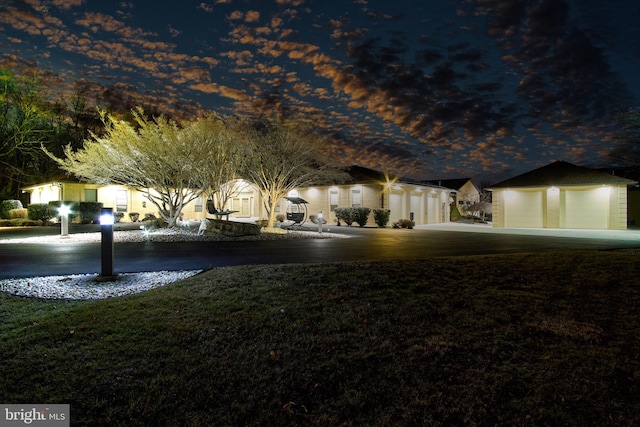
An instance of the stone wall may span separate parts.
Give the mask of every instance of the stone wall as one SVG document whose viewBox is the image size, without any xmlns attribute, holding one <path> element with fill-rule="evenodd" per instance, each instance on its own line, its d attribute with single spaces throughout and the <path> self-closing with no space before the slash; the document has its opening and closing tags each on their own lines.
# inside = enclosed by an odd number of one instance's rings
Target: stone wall
<svg viewBox="0 0 640 427">
<path fill-rule="evenodd" d="M 209 219 L 209 224 L 206 231 L 232 236 L 260 235 L 260 227 L 256 224 L 241 222 L 230 221 L 214 219 Z"/>
</svg>

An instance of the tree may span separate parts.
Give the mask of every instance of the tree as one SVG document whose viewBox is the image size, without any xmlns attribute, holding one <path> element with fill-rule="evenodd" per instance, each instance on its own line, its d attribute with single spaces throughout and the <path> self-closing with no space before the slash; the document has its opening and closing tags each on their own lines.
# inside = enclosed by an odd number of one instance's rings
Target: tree
<svg viewBox="0 0 640 427">
<path fill-rule="evenodd" d="M 45 109 L 46 105 L 37 76 L 26 78 L 16 77 L 9 69 L 0 69 L 0 187 L 3 193 L 3 197 L 16 197 L 19 186 L 31 183 L 48 171 L 51 165 L 49 160 L 40 150 L 41 143 L 49 145 L 49 139 L 54 132 L 50 122 L 45 115 Z"/>
<path fill-rule="evenodd" d="M 326 143 L 309 125 L 289 120 L 277 121 L 265 119 L 249 123 L 238 123 L 239 134 L 244 144 L 245 153 L 243 165 L 243 175 L 245 179 L 255 185 L 260 193 L 268 213 L 267 228 L 273 228 L 277 203 L 295 188 L 332 182 L 341 178 L 339 171 L 323 159 L 322 150 Z"/>
<path fill-rule="evenodd" d="M 206 152 L 207 167 L 199 172 L 203 193 L 207 200 L 211 200 L 217 209 L 222 210 L 231 198 L 237 195 L 243 189 L 243 184 L 240 178 L 240 168 L 242 163 L 243 151 L 236 133 L 232 127 L 223 119 L 215 115 L 211 115 L 204 119 L 200 119 L 185 128 L 186 138 L 196 145 L 200 147 L 199 151 Z"/>
<path fill-rule="evenodd" d="M 610 152 L 610 158 L 624 166 L 628 166 L 637 171 L 640 169 L 640 110 L 635 109 L 619 114 L 616 118 L 616 123 L 619 128 L 615 135 L 615 138 L 617 143 Z"/>
<path fill-rule="evenodd" d="M 182 127 L 162 116 L 152 119 L 146 118 L 143 109 L 136 109 L 131 113 L 137 127 L 103 112 L 102 119 L 106 130 L 103 136 L 93 135 L 84 142 L 83 149 L 74 151 L 71 146 L 65 147 L 63 160 L 53 156 L 62 169 L 85 180 L 100 184 L 115 184 L 131 186 L 140 191 L 157 207 L 160 215 L 170 227 L 174 226 L 184 206 L 205 192 L 212 185 L 210 169 L 219 167 L 217 154 L 230 142 L 226 127 L 217 123 L 218 119 L 211 117 L 188 123 Z M 219 159 L 225 165 L 226 156 Z"/>
</svg>

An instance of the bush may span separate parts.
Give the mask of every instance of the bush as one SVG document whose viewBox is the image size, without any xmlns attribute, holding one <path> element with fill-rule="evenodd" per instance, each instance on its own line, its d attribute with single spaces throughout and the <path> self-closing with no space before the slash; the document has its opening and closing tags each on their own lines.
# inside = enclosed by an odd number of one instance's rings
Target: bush
<svg viewBox="0 0 640 427">
<path fill-rule="evenodd" d="M 373 212 L 374 220 L 376 224 L 380 227 L 384 227 L 388 224 L 390 217 L 390 210 L 388 209 L 374 209 Z"/>
<path fill-rule="evenodd" d="M 62 204 L 69 207 L 70 212 L 69 219 L 70 223 L 74 223 L 79 221 L 80 217 L 78 211 L 79 213 L 79 203 L 70 201 L 50 201 L 48 204 L 50 213 L 52 218 L 59 216 L 59 209 Z"/>
<path fill-rule="evenodd" d="M 82 223 L 99 223 L 99 219 L 101 211 L 103 207 L 103 203 L 99 202 L 80 202 L 78 205 L 78 213 L 82 219 Z"/>
<path fill-rule="evenodd" d="M 131 222 L 138 222 L 140 214 L 136 212 L 131 212 L 128 214 Z"/>
<path fill-rule="evenodd" d="M 346 207 L 336 207 L 335 210 L 337 225 L 340 225 L 340 221 L 342 221 L 350 227 L 355 221 L 352 208 Z"/>
<path fill-rule="evenodd" d="M 463 218 L 456 204 L 454 204 L 456 203 L 452 204 L 450 215 L 450 219 L 452 222 L 456 222 Z"/>
<path fill-rule="evenodd" d="M 114 213 L 115 222 L 118 223 L 120 223 L 124 217 L 125 214 L 122 212 L 118 212 Z"/>
<path fill-rule="evenodd" d="M 12 219 L 27 219 L 28 215 L 27 209 L 21 208 L 15 208 L 17 209 L 13 209 L 9 210 L 9 218 Z"/>
<path fill-rule="evenodd" d="M 4 219 L 8 219 L 10 218 L 9 211 L 15 209 L 20 209 L 24 208 L 20 200 L 4 200 L 0 205 L 0 218 Z"/>
<path fill-rule="evenodd" d="M 50 208 L 50 204 L 30 204 L 27 208 L 28 214 L 28 218 L 32 220 L 40 220 L 45 222 L 51 219 L 54 215 Z"/>
<path fill-rule="evenodd" d="M 148 213 L 147 213 L 142 221 L 146 230 L 153 230 L 159 228 L 163 228 L 166 224 L 162 218 L 157 218 L 154 214 Z"/>
<path fill-rule="evenodd" d="M 353 210 L 354 220 L 360 227 L 364 227 L 368 221 L 369 213 L 370 215 L 371 210 L 370 208 L 362 207 L 355 207 L 357 208 L 352 208 Z"/>
<path fill-rule="evenodd" d="M 392 224 L 393 229 L 394 228 L 402 228 L 411 229 L 415 226 L 415 222 L 408 219 L 400 219 Z"/>
<path fill-rule="evenodd" d="M 285 215 L 283 214 L 278 214 L 277 216 L 276 214 L 276 219 L 278 222 L 283 223 L 285 220 Z"/>
</svg>

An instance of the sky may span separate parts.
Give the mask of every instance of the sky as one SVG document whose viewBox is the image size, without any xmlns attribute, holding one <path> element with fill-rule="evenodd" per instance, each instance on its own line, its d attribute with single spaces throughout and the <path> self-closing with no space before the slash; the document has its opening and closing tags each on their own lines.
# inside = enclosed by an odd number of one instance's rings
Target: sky
<svg viewBox="0 0 640 427">
<path fill-rule="evenodd" d="M 314 122 L 328 139 L 323 151 L 338 163 L 359 165 L 416 179 L 439 179 L 468 177 L 489 182 L 507 178 L 561 159 L 581 166 L 609 166 L 615 113 L 637 107 L 640 96 L 640 13 L 637 0 L 186 0 L 178 2 L 162 0 L 0 0 L 0 66 L 37 73 L 53 92 L 67 98 L 75 91 L 84 91 L 100 102 L 157 109 L 185 121 L 213 111 L 231 115 L 286 114 Z"/>
</svg>

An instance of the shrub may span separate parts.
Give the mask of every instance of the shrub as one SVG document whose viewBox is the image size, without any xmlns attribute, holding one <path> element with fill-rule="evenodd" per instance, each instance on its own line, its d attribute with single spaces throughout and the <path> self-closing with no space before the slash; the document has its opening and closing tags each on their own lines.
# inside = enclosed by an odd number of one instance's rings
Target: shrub
<svg viewBox="0 0 640 427">
<path fill-rule="evenodd" d="M 58 217 L 59 215 L 59 209 L 62 204 L 69 207 L 70 212 L 69 219 L 70 223 L 75 223 L 80 221 L 79 210 L 79 203 L 70 201 L 51 201 L 48 203 L 50 214 L 51 212 L 51 218 Z"/>
<path fill-rule="evenodd" d="M 335 210 L 336 220 L 339 226 L 341 220 L 350 227 L 355 221 L 352 208 L 346 207 L 336 207 Z"/>
<path fill-rule="evenodd" d="M 456 204 L 454 204 L 456 203 L 452 204 L 450 215 L 450 219 L 452 222 L 456 222 L 463 218 Z"/>
<path fill-rule="evenodd" d="M 279 214 L 277 215 L 276 216 L 276 220 L 281 223 L 285 221 L 285 215 L 283 214 Z"/>
<path fill-rule="evenodd" d="M 118 212 L 114 213 L 115 222 L 118 223 L 120 223 L 124 217 L 125 214 L 122 212 Z"/>
<path fill-rule="evenodd" d="M 54 215 L 50 208 L 50 204 L 30 204 L 27 208 L 28 214 L 28 218 L 32 220 L 40 220 L 45 222 L 51 219 Z"/>
<path fill-rule="evenodd" d="M 408 219 L 400 219 L 392 224 L 393 229 L 394 228 L 404 228 L 411 229 L 415 226 L 415 222 Z"/>
<path fill-rule="evenodd" d="M 16 209 L 20 209 L 24 208 L 20 200 L 4 200 L 0 205 L 0 218 L 4 219 L 8 219 L 10 218 L 9 213 L 10 210 Z"/>
<path fill-rule="evenodd" d="M 78 213 L 82 219 L 82 223 L 99 223 L 99 219 L 103 203 L 99 202 L 80 202 L 78 205 Z"/>
<path fill-rule="evenodd" d="M 140 214 L 136 212 L 131 212 L 128 214 L 131 222 L 138 222 Z"/>
<path fill-rule="evenodd" d="M 148 213 L 147 213 L 142 221 L 144 225 L 146 230 L 152 230 L 158 228 L 163 228 L 166 224 L 162 218 L 157 218 L 154 214 Z"/>
<path fill-rule="evenodd" d="M 364 227 L 368 221 L 368 217 L 371 211 L 371 209 L 370 208 L 362 207 L 356 207 L 351 209 L 353 209 L 354 222 L 355 221 L 360 227 Z"/>
<path fill-rule="evenodd" d="M 388 209 L 374 209 L 373 212 L 374 220 L 376 224 L 380 227 L 384 227 L 388 224 L 390 217 L 390 210 Z"/>
<path fill-rule="evenodd" d="M 9 218 L 12 219 L 27 219 L 28 215 L 27 209 L 21 208 L 15 208 L 17 209 L 13 209 L 9 210 Z"/>
</svg>

